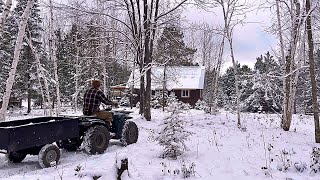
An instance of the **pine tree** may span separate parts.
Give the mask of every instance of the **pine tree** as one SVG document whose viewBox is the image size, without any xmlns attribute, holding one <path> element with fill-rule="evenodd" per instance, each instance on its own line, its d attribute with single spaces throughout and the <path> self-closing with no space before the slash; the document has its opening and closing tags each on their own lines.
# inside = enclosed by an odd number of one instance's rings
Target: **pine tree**
<svg viewBox="0 0 320 180">
<path fill-rule="evenodd" d="M 163 121 L 160 125 L 161 126 L 161 130 L 156 138 L 160 145 L 164 147 L 164 150 L 161 157 L 165 158 L 167 157 L 175 159 L 179 156 L 182 155 L 185 150 L 189 150 L 188 149 L 185 143 L 185 142 L 189 137 L 192 133 L 189 131 L 185 129 L 185 123 L 181 117 L 180 118 L 180 114 L 184 112 L 180 109 L 181 104 L 177 101 L 172 99 L 172 102 L 168 103 L 167 111 L 170 113 Z"/>
<path fill-rule="evenodd" d="M 279 78 L 274 78 L 269 75 L 276 76 L 280 74 L 280 67 L 275 61 L 268 51 L 265 56 L 261 56 L 256 59 L 255 67 L 255 71 L 253 76 L 250 81 L 251 85 L 249 85 L 249 91 L 242 96 L 244 103 L 242 109 L 249 112 L 270 112 L 272 113 L 281 111 L 281 103 L 282 99 L 281 92 L 281 83 Z"/>
<path fill-rule="evenodd" d="M 236 99 L 236 92 L 234 84 L 235 84 L 235 80 L 233 72 L 233 67 L 229 67 L 226 71 L 225 74 L 222 75 L 219 82 L 219 87 L 221 90 L 223 94 L 222 96 L 218 96 L 218 101 L 221 103 L 218 103 L 228 110 L 232 109 L 232 107 L 235 107 Z M 240 68 L 240 65 L 239 66 Z"/>
<path fill-rule="evenodd" d="M 13 58 L 14 45 L 16 37 L 17 32 L 16 25 L 14 18 L 10 15 L 4 24 L 3 31 L 2 31 L 0 39 L 1 39 L 0 44 L 0 64 L 1 68 L 0 75 L 0 96 L 1 98 L 4 91 L 6 80 L 7 80 L 9 71 L 11 67 L 11 63 Z"/>
<path fill-rule="evenodd" d="M 21 52 L 20 60 L 17 67 L 17 72 L 16 79 L 13 91 L 16 95 L 20 95 L 20 98 L 28 97 L 28 114 L 31 110 L 31 99 L 38 95 L 34 90 L 37 83 L 36 74 L 35 58 L 28 44 L 25 42 L 23 45 L 22 54 Z M 34 5 L 33 5 L 30 17 L 29 17 L 26 29 L 26 36 L 33 41 L 31 42 L 35 48 L 40 54 L 44 52 L 41 45 L 41 34 L 42 28 L 41 26 L 42 20 L 40 16 L 40 10 L 38 1 L 35 1 Z M 18 0 L 17 4 L 14 10 L 13 15 L 18 21 L 27 5 L 27 0 Z M 16 26 L 17 28 L 17 23 Z"/>
<path fill-rule="evenodd" d="M 302 112 L 307 114 L 312 112 L 312 107 L 311 90 L 311 86 L 309 70 L 308 68 L 304 68 L 300 74 L 299 75 L 299 79 L 297 83 L 297 95 L 295 100 L 296 102 L 297 112 Z M 317 50 L 315 54 L 315 73 L 318 74 L 319 74 L 320 70 L 319 71 L 320 55 L 320 50 Z M 317 85 L 319 88 L 320 84 L 320 81 L 318 76 L 316 76 Z M 317 92 L 319 104 L 320 102 L 320 90 L 318 87 L 318 94 Z"/>
<path fill-rule="evenodd" d="M 172 66 L 177 65 L 181 66 L 182 65 L 193 65 L 193 56 L 197 49 L 193 49 L 186 46 L 183 39 L 184 35 L 182 31 L 179 27 L 172 25 L 165 27 L 160 38 L 157 43 L 158 44 L 156 53 L 155 57 L 155 61 L 159 62 L 160 63 L 166 63 L 167 61 L 167 65 Z"/>
<path fill-rule="evenodd" d="M 67 34 L 67 35 L 64 39 L 63 37 L 63 33 L 60 29 L 55 32 L 57 39 L 56 43 L 57 49 L 57 54 L 58 72 L 58 76 L 63 78 L 59 79 L 60 86 L 60 90 L 62 102 L 67 103 L 73 102 L 72 101 L 72 96 L 75 92 L 74 83 L 75 66 L 74 61 L 76 54 L 72 34 Z"/>
</svg>

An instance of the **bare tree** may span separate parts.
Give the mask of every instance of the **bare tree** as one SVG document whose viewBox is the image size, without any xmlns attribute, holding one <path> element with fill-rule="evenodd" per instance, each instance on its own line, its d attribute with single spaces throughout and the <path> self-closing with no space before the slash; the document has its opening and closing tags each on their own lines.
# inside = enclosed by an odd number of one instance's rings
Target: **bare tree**
<svg viewBox="0 0 320 180">
<path fill-rule="evenodd" d="M 312 93 L 313 114 L 314 115 L 315 135 L 315 139 L 316 143 L 320 143 L 320 135 L 319 116 L 319 110 L 317 98 L 317 88 L 315 74 L 314 52 L 314 48 L 312 30 L 311 16 L 312 12 L 310 11 L 311 9 L 311 2 L 310 0 L 306 0 L 306 8 L 305 8 L 307 16 L 306 25 L 306 29 L 308 36 L 309 54 L 308 52 L 309 58 L 309 66 L 311 83 Z"/>
<path fill-rule="evenodd" d="M 281 55 L 281 63 L 283 67 L 283 92 L 284 96 L 283 103 L 283 114 L 282 118 L 281 127 L 287 132 L 290 128 L 292 117 L 296 90 L 296 86 L 298 78 L 302 64 L 302 54 L 297 51 L 298 47 L 302 44 L 304 44 L 300 42 L 305 40 L 302 35 L 301 37 L 302 32 L 301 28 L 303 24 L 303 13 L 301 12 L 302 6 L 298 0 L 290 1 L 290 5 L 285 2 L 276 0 L 277 14 L 277 29 L 280 41 Z M 285 16 L 281 14 L 288 14 L 289 12 L 289 16 Z M 286 38 L 287 42 L 284 42 Z M 287 49 L 287 52 L 284 50 Z M 280 4 L 283 3 L 283 5 Z"/>
<path fill-rule="evenodd" d="M 239 0 L 215 0 L 215 1 L 222 9 L 224 22 L 223 35 L 227 41 L 229 45 L 231 56 L 231 58 L 234 70 L 235 82 L 236 95 L 237 113 L 237 121 L 238 127 L 241 127 L 240 114 L 240 100 L 239 81 L 237 63 L 235 59 L 234 51 L 233 46 L 233 33 L 235 26 L 244 23 L 245 14 L 249 9 L 248 5 L 246 3 Z M 221 45 L 224 45 L 224 40 L 223 38 Z M 219 51 L 223 53 L 223 48 Z"/>
<path fill-rule="evenodd" d="M 53 24 L 54 22 L 53 11 L 52 0 L 49 0 L 50 6 L 50 12 L 49 31 L 49 37 L 50 37 L 49 41 L 50 55 L 50 59 L 53 61 L 54 69 L 55 84 L 56 90 L 56 105 L 57 105 L 56 110 L 56 114 L 58 117 L 61 111 L 61 104 L 60 91 L 60 87 L 58 74 L 58 70 L 56 53 L 57 49 L 56 44 L 56 40 L 54 32 Z"/>
<path fill-rule="evenodd" d="M 28 0 L 27 5 L 21 17 L 21 20 L 18 27 L 18 34 L 15 45 L 14 51 L 14 55 L 11 68 L 9 74 L 9 76 L 7 80 L 5 94 L 4 92 L 2 106 L 0 110 L 0 121 L 5 121 L 6 113 L 11 93 L 13 84 L 15 79 L 16 70 L 19 59 L 20 54 L 21 52 L 23 40 L 25 35 L 25 31 L 27 24 L 29 16 L 30 16 L 32 7 L 34 3 L 34 0 Z"/>
</svg>

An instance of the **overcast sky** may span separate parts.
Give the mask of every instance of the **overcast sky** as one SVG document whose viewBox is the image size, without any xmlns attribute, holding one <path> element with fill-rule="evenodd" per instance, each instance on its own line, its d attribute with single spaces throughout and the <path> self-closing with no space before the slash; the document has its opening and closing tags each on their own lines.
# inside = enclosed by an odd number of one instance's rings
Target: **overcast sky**
<svg viewBox="0 0 320 180">
<path fill-rule="evenodd" d="M 271 14 L 270 10 L 266 9 L 267 10 L 254 11 L 247 13 L 247 22 L 255 22 L 237 26 L 234 32 L 234 48 L 235 56 L 236 60 L 242 64 L 246 64 L 252 67 L 257 57 L 276 47 L 277 41 L 275 35 L 270 34 L 266 32 L 266 28 L 271 26 Z M 214 26 L 217 24 L 222 24 L 223 20 L 221 11 L 218 11 L 221 9 L 214 9 L 213 12 L 207 12 L 203 11 L 193 8 L 188 8 L 183 14 L 188 21 L 195 22 L 206 22 Z M 226 61 L 223 68 L 224 70 L 231 65 L 231 60 L 229 48 L 230 47 L 226 46 L 225 56 L 227 59 L 227 63 Z"/>
</svg>

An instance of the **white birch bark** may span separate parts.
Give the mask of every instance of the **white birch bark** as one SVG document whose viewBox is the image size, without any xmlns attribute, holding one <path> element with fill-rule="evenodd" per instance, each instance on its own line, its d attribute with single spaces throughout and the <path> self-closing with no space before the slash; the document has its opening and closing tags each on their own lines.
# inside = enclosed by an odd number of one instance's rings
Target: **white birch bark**
<svg viewBox="0 0 320 180">
<path fill-rule="evenodd" d="M 234 27 L 239 23 L 235 22 L 232 25 L 232 22 L 237 13 L 244 14 L 245 14 L 245 10 L 247 7 L 243 4 L 237 0 L 217 0 L 221 7 L 223 12 L 224 24 L 224 35 L 227 40 L 229 43 L 230 50 L 233 67 L 233 71 L 235 79 L 236 98 L 237 114 L 237 124 L 239 128 L 241 127 L 240 110 L 240 96 L 239 83 L 238 76 L 237 63 L 235 59 L 233 47 L 233 31 Z"/>
<path fill-rule="evenodd" d="M 45 107 L 45 109 L 49 108 L 49 116 L 52 116 L 52 109 L 48 107 L 50 107 L 51 101 L 49 91 L 49 87 L 48 82 L 42 67 L 39 56 L 34 47 L 31 40 L 26 35 L 25 38 L 33 54 L 34 54 L 37 65 L 37 72 L 40 88 L 44 103 Z M 44 82 L 45 90 L 45 95 L 44 97 L 44 92 L 41 83 L 41 76 Z M 46 99 L 45 97 L 46 95 Z"/>
<path fill-rule="evenodd" d="M 295 94 L 296 88 L 297 75 L 299 74 L 299 67 L 297 67 L 297 62 L 295 62 L 297 58 L 297 50 L 301 36 L 301 32 L 300 30 L 303 23 L 303 14 L 299 11 L 301 11 L 301 6 L 298 0 L 293 0 L 291 3 L 291 17 L 292 25 L 290 29 L 290 44 L 288 54 L 285 58 L 285 63 L 283 64 L 284 70 L 284 90 L 283 116 L 281 126 L 286 132 L 290 129 L 293 111 Z"/>
<path fill-rule="evenodd" d="M 53 27 L 53 11 L 52 2 L 51 0 L 49 1 L 50 5 L 50 22 L 49 29 L 51 45 L 50 50 L 50 56 L 53 62 L 54 67 L 54 71 L 56 90 L 56 116 L 59 116 L 60 112 L 61 112 L 60 87 L 58 74 L 58 70 L 56 52 L 57 50 L 55 42 L 56 39 L 55 38 Z"/>
<path fill-rule="evenodd" d="M 12 4 L 12 0 L 7 0 L 5 4 L 4 11 L 2 12 L 2 16 L 0 16 L 0 35 L 2 34 L 2 30 L 4 26 L 6 20 L 10 12 L 10 11 Z"/>
<path fill-rule="evenodd" d="M 11 68 L 9 74 L 9 76 L 6 82 L 6 89 L 3 96 L 3 100 L 2 107 L 0 110 L 0 121 L 5 121 L 7 109 L 11 93 L 13 84 L 15 80 L 15 78 L 16 70 L 20 55 L 22 47 L 23 40 L 28 19 L 31 13 L 31 10 L 34 3 L 34 0 L 28 0 L 27 5 L 21 17 L 21 20 L 18 27 L 18 34 L 17 39 L 15 44 L 14 55 Z"/>
<path fill-rule="evenodd" d="M 75 39 L 76 55 L 75 69 L 76 74 L 74 75 L 75 87 L 74 104 L 74 111 L 76 112 L 78 109 L 78 102 L 79 86 L 80 69 L 79 58 L 79 54 L 80 50 L 78 44 L 78 33 L 77 31 Z"/>
</svg>

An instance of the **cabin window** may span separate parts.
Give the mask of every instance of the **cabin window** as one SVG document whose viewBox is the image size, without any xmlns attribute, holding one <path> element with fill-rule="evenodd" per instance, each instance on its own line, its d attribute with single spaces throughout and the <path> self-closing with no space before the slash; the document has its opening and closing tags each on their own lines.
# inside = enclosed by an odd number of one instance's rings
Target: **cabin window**
<svg viewBox="0 0 320 180">
<path fill-rule="evenodd" d="M 181 97 L 190 97 L 190 93 L 189 90 L 182 90 L 181 93 Z"/>
</svg>

